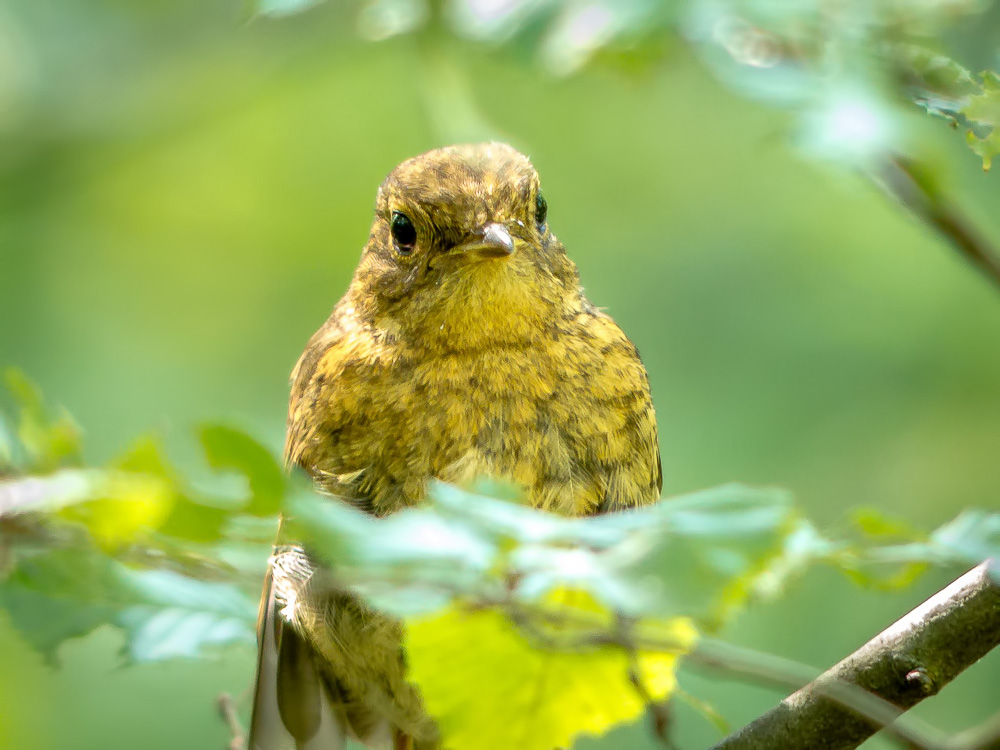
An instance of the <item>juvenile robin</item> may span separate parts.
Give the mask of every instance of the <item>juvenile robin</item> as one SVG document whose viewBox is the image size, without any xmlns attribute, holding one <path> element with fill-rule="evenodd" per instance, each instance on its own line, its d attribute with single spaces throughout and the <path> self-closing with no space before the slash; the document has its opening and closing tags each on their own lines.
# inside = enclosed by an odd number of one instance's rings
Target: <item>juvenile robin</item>
<svg viewBox="0 0 1000 750">
<path fill-rule="evenodd" d="M 422 502 L 429 478 L 457 484 L 484 476 L 516 483 L 536 507 L 565 515 L 595 514 L 653 502 L 660 495 L 661 473 L 656 424 L 647 375 L 635 347 L 610 317 L 584 297 L 576 267 L 548 225 L 547 208 L 536 171 L 526 157 L 503 143 L 444 147 L 407 160 L 394 169 L 379 188 L 371 232 L 349 290 L 308 343 L 293 372 L 285 460 L 306 470 L 322 492 L 379 517 Z M 276 551 L 262 601 L 258 677 L 250 740 L 251 750 L 342 748 L 349 735 L 371 745 L 422 749 L 439 747 L 436 728 L 407 679 L 399 621 L 372 610 L 350 592 L 317 585 L 312 563 L 302 548 L 290 546 Z"/>
</svg>

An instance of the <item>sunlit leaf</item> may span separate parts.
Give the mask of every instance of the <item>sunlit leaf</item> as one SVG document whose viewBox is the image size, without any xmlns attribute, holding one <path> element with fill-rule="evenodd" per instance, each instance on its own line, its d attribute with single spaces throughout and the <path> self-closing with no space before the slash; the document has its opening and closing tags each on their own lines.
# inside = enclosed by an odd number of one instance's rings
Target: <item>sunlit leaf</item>
<svg viewBox="0 0 1000 750">
<path fill-rule="evenodd" d="M 22 471 L 50 471 L 62 465 L 79 463 L 81 451 L 81 431 L 74 421 L 64 409 L 50 409 L 45 403 L 40 389 L 20 370 L 10 368 L 5 371 L 6 384 L 18 411 L 17 438 L 24 465 L 20 467 Z M 7 447 L 10 454 L 16 451 L 11 447 Z"/>
<path fill-rule="evenodd" d="M 11 475 L 15 472 L 17 459 L 14 435 L 13 431 L 10 427 L 4 414 L 0 413 L 0 478 Z"/>
<path fill-rule="evenodd" d="M 172 506 L 173 490 L 162 480 L 152 475 L 114 471 L 95 473 L 99 479 L 90 485 L 90 496 L 85 501 L 69 505 L 60 513 L 64 518 L 82 523 L 100 547 L 111 550 L 135 541 L 139 537 L 158 527 L 169 514 Z"/>
<path fill-rule="evenodd" d="M 529 639 L 499 612 L 488 610 L 463 610 L 459 604 L 438 615 L 407 621 L 405 642 L 411 677 L 419 686 L 428 710 L 437 719 L 446 746 L 462 750 L 491 750 L 500 747 L 524 750 L 550 750 L 554 747 L 569 747 L 579 734 L 600 735 L 620 723 L 636 719 L 645 709 L 644 699 L 630 679 L 631 659 L 622 649 L 609 646 L 581 648 L 571 651 L 555 651 Z M 677 654 L 640 654 L 637 669 L 643 688 L 653 699 L 664 699 L 674 688 Z M 675 620 L 667 628 L 680 645 L 690 647 L 696 635 L 688 620 Z"/>
<path fill-rule="evenodd" d="M 200 581 L 166 570 L 136 570 L 121 567 L 119 577 L 136 595 L 138 601 L 134 606 L 121 609 L 114 621 L 127 632 L 127 651 L 135 661 L 155 661 L 169 658 L 202 656 L 210 648 L 236 643 L 252 644 L 255 640 L 255 621 L 257 613 L 257 602 L 250 599 L 232 584 Z"/>
<path fill-rule="evenodd" d="M 170 512 L 175 494 L 168 480 L 155 474 L 116 468 L 106 469 L 63 469 L 52 473 L 0 480 L 0 516 L 33 513 L 59 514 L 59 518 L 83 524 L 100 546 L 111 549 L 133 542 L 136 538 L 160 525 Z"/>
<path fill-rule="evenodd" d="M 982 127 L 985 131 L 981 135 L 971 130 L 967 134 L 968 143 L 974 152 L 982 158 L 984 170 L 989 170 L 993 157 L 1000 153 L 1000 76 L 990 71 L 984 71 L 981 75 L 982 85 L 980 93 L 970 97 L 968 103 L 961 111 L 967 118 Z"/>
<path fill-rule="evenodd" d="M 969 102 L 962 111 L 970 119 L 992 127 L 1000 124 L 1000 76 L 990 71 L 981 72 L 982 92 L 969 98 Z"/>
<path fill-rule="evenodd" d="M 855 508 L 850 513 L 851 519 L 855 526 L 871 539 L 883 542 L 892 541 L 898 542 L 903 541 L 908 542 L 927 537 L 904 519 L 888 515 L 876 508 Z"/>
<path fill-rule="evenodd" d="M 184 486 L 182 478 L 173 466 L 166 460 L 159 442 L 151 437 L 143 437 L 135 441 L 125 453 L 114 464 L 118 469 L 146 476 L 152 480 L 159 480 L 170 495 L 166 515 L 157 526 L 159 532 L 168 536 L 191 542 L 210 542 L 222 540 L 226 527 L 234 515 L 233 507 L 221 507 L 208 504 L 208 498 L 192 498 L 189 490 Z"/>
<path fill-rule="evenodd" d="M 0 481 L 0 517 L 33 512 L 52 512 L 74 503 L 83 502 L 94 496 L 94 484 L 105 474 L 99 470 L 66 469 L 43 477 L 32 476 L 13 478 Z"/>
<path fill-rule="evenodd" d="M 889 516 L 874 508 L 861 508 L 850 512 L 852 524 L 863 534 L 863 542 L 853 552 L 842 556 L 838 559 L 840 569 L 856 582 L 865 586 L 885 590 L 899 589 L 909 585 L 926 569 L 930 551 L 924 543 L 927 535 L 921 532 L 903 519 Z M 925 549 L 926 553 L 915 557 L 904 555 L 895 560 L 885 553 L 885 549 L 912 550 Z M 874 545 L 874 553 L 865 548 Z"/>
<path fill-rule="evenodd" d="M 503 42 L 518 32 L 528 19 L 542 11 L 550 12 L 550 8 L 554 3 L 535 0 L 508 0 L 504 2 L 492 2 L 488 0 L 453 0 L 447 4 L 447 16 L 457 33 L 474 39 L 497 43 Z"/>
<path fill-rule="evenodd" d="M 144 474 L 113 470 L 89 469 L 64 469 L 48 475 L 25 477 L 0 481 L 0 516 L 27 513 L 59 513 L 62 518 L 82 523 L 102 546 L 115 547 L 132 540 L 143 530 L 155 528 L 166 516 L 170 508 L 171 490 L 160 478 Z"/>
<path fill-rule="evenodd" d="M 992 159 L 998 154 L 1000 154 L 1000 130 L 994 128 L 986 135 L 979 137 L 971 130 L 967 132 L 966 137 L 967 142 L 971 149 L 982 159 L 984 171 L 989 171 L 992 165 Z"/>
</svg>

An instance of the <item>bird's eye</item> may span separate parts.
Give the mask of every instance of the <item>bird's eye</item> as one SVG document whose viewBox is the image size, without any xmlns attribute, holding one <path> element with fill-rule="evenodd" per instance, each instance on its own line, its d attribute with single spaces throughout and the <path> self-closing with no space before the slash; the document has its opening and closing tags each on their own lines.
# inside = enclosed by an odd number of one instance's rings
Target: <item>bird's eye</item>
<svg viewBox="0 0 1000 750">
<path fill-rule="evenodd" d="M 392 235 L 397 246 L 398 251 L 402 254 L 409 254 L 413 250 L 417 237 L 416 230 L 412 222 L 404 213 L 398 212 L 393 212 L 390 226 Z"/>
<path fill-rule="evenodd" d="M 547 217 L 547 203 L 540 191 L 536 197 L 535 216 L 536 222 L 540 228 L 545 224 Z"/>
</svg>

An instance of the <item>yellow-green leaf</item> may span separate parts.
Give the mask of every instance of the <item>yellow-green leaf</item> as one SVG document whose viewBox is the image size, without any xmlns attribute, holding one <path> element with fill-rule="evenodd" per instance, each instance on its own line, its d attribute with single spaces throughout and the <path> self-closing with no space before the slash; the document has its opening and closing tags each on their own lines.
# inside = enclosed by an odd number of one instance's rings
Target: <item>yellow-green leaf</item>
<svg viewBox="0 0 1000 750">
<path fill-rule="evenodd" d="M 980 126 L 986 132 L 981 135 L 971 130 L 966 133 L 967 143 L 974 152 L 982 158 L 984 170 L 989 170 L 993 157 L 1000 153 L 1000 76 L 990 71 L 983 71 L 981 75 L 982 84 L 980 93 L 970 97 L 967 104 L 961 111 L 963 115 Z"/>
<path fill-rule="evenodd" d="M 64 409 L 52 409 L 47 405 L 39 387 L 22 372 L 13 367 L 5 371 L 6 386 L 19 410 L 17 436 L 25 463 L 21 468 L 25 471 L 51 471 L 61 466 L 79 464 L 81 449 L 81 431 L 69 414 Z M 13 463 L 13 455 L 7 461 Z"/>
<path fill-rule="evenodd" d="M 169 485 L 160 478 L 142 474 L 112 471 L 101 474 L 101 480 L 95 483 L 92 489 L 94 493 L 92 500 L 66 507 L 60 513 L 63 517 L 83 523 L 100 547 L 113 550 L 133 542 L 145 533 L 158 527 L 167 518 L 173 503 L 173 492 Z"/>
<path fill-rule="evenodd" d="M 555 747 L 569 747 L 578 734 L 600 735 L 616 725 L 636 719 L 645 710 L 645 702 L 630 677 L 630 657 L 624 650 L 609 645 L 572 651 L 553 651 L 535 645 L 500 612 L 492 610 L 464 610 L 454 605 L 440 614 L 408 621 L 406 636 L 407 657 L 412 679 L 418 684 L 428 710 L 436 719 L 442 733 L 444 746 L 451 750 L 492 750 L 512 747 L 521 750 L 551 750 Z M 638 656 L 638 670 L 643 689 L 657 701 L 669 695 L 675 686 L 676 653 L 643 653 Z M 658 632 L 676 640 L 682 649 L 691 645 L 697 636 L 689 620 L 679 617 L 664 624 Z"/>
</svg>

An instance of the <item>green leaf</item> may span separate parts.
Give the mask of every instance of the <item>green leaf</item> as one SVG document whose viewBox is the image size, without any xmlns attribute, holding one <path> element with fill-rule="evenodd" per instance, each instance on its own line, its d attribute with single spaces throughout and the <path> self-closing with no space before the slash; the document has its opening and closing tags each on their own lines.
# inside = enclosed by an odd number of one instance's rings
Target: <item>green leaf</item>
<svg viewBox="0 0 1000 750">
<path fill-rule="evenodd" d="M 967 143 L 974 153 L 982 158 L 984 171 L 990 171 L 992 164 L 992 160 L 996 155 L 1000 154 L 1000 130 L 995 128 L 986 135 L 982 137 L 977 136 L 972 130 L 968 131 L 966 135 Z"/>
<path fill-rule="evenodd" d="M 857 549 L 843 556 L 839 561 L 848 574 L 866 584 L 886 585 L 885 580 L 896 587 L 908 584 L 929 565 L 967 566 L 977 564 L 987 559 L 1000 560 L 1000 513 L 993 513 L 977 509 L 967 509 L 929 535 L 921 535 L 914 541 Z M 1000 572 L 995 564 L 990 571 L 1000 581 Z M 888 577 L 880 571 L 887 566 L 891 572 Z M 893 573 L 901 567 L 905 574 Z"/>
<path fill-rule="evenodd" d="M 463 593 L 489 594 L 503 587 L 494 565 L 497 554 L 497 545 L 466 523 L 443 515 L 431 508 L 413 508 L 377 519 L 345 504 L 310 492 L 293 496 L 290 505 L 293 514 L 289 522 L 289 537 L 307 541 L 310 550 L 322 560 L 333 567 L 344 582 L 351 584 L 381 608 L 400 614 L 435 611 L 446 604 L 452 596 Z"/>
<path fill-rule="evenodd" d="M 622 649 L 609 646 L 583 648 L 572 651 L 555 651 L 528 640 L 503 614 L 492 610 L 467 610 L 456 605 L 437 615 L 407 621 L 405 640 L 410 677 L 418 684 L 426 706 L 438 722 L 445 746 L 470 750 L 492 750 L 496 748 L 517 748 L 521 750 L 550 750 L 554 747 L 569 747 L 579 734 L 599 735 L 620 723 L 637 719 L 645 709 L 644 698 L 629 679 L 633 662 Z M 638 660 L 639 678 L 647 694 L 658 701 L 669 695 L 675 685 L 676 654 L 640 654 Z M 686 620 L 673 621 L 667 628 L 680 644 L 692 645 L 696 632 Z"/>
<path fill-rule="evenodd" d="M 14 474 L 16 469 L 16 460 L 17 460 L 14 434 L 7 421 L 4 414 L 0 413 L 0 479 Z"/>
<path fill-rule="evenodd" d="M 160 444 L 155 438 L 147 436 L 136 440 L 125 453 L 113 464 L 120 469 L 160 480 L 170 493 L 169 511 L 158 526 L 158 530 L 161 534 L 188 542 L 215 542 L 224 538 L 226 528 L 235 513 L 231 507 L 220 507 L 210 504 L 207 498 L 194 499 L 182 484 L 182 479 L 165 458 Z"/>
<path fill-rule="evenodd" d="M 926 541 L 927 535 L 902 519 L 889 516 L 874 508 L 861 508 L 850 512 L 852 524 L 863 534 L 864 541 L 853 550 L 849 549 L 837 558 L 840 569 L 858 584 L 883 590 L 896 590 L 909 585 L 927 568 L 928 553 L 913 555 L 902 551 L 927 550 Z M 894 558 L 890 550 L 903 553 Z M 874 551 L 867 548 L 874 544 Z"/>
<path fill-rule="evenodd" d="M 131 540 L 141 529 L 154 527 L 165 515 L 170 496 L 169 489 L 157 477 L 124 471 L 93 469 L 65 469 L 46 476 L 32 476 L 0 482 L 0 516 L 32 512 L 54 513 L 61 512 L 62 517 L 83 523 L 99 542 L 113 546 Z"/>
<path fill-rule="evenodd" d="M 60 514 L 64 518 L 83 523 L 96 543 L 103 549 L 114 550 L 125 546 L 146 535 L 160 525 L 170 512 L 172 493 L 170 488 L 152 476 L 114 472 L 106 472 L 102 481 L 93 487 L 94 495 L 85 502 L 70 505 Z"/>
<path fill-rule="evenodd" d="M 980 509 L 968 509 L 963 511 L 953 520 L 935 530 L 930 536 L 930 542 L 953 559 L 970 564 L 977 564 L 989 558 L 1000 562 L 1000 513 L 984 511 Z M 992 570 L 994 576 L 1000 578 L 1000 570 L 995 563 Z"/>
<path fill-rule="evenodd" d="M 400 615 L 432 611 L 450 598 L 471 596 L 483 600 L 510 595 L 535 603 L 563 585 L 588 592 L 604 604 L 627 615 L 685 615 L 719 622 L 755 593 L 772 592 L 811 559 L 831 555 L 832 545 L 798 517 L 786 492 L 733 485 L 660 502 L 626 512 L 583 518 L 566 518 L 512 502 L 476 495 L 452 486 L 436 483 L 431 486 L 431 503 L 378 520 L 335 501 L 317 501 L 316 496 L 300 497 L 293 504 L 296 531 L 348 584 Z"/>
<path fill-rule="evenodd" d="M 914 526 L 904 519 L 890 516 L 875 508 L 858 508 L 851 511 L 850 515 L 853 523 L 866 537 L 883 542 L 888 541 L 903 541 L 908 542 L 925 539 L 927 535 L 917 530 Z"/>
<path fill-rule="evenodd" d="M 648 538 L 649 552 L 628 574 L 658 602 L 656 611 L 693 616 L 707 622 L 719 623 L 744 603 L 764 581 L 773 590 L 780 562 L 790 556 L 801 566 L 808 559 L 826 556 L 830 551 L 826 541 L 802 526 L 789 494 L 783 490 L 755 488 L 733 484 L 663 501 L 655 506 L 633 512 Z"/>
<path fill-rule="evenodd" d="M 981 73 L 982 84 L 980 93 L 969 98 L 969 103 L 963 108 L 963 113 L 970 119 L 992 127 L 1000 124 L 1000 78 L 997 74 L 987 70 Z"/>
<path fill-rule="evenodd" d="M 974 152 L 982 158 L 984 170 L 990 170 L 992 158 L 1000 153 L 1000 76 L 990 71 L 981 72 L 982 85 L 979 93 L 970 97 L 968 103 L 961 111 L 963 115 L 987 131 L 981 136 L 972 130 L 967 132 L 967 142 Z"/>
<path fill-rule="evenodd" d="M 900 44 L 889 48 L 894 52 L 905 72 L 907 78 L 911 80 L 911 96 L 917 104 L 925 108 L 928 113 L 943 117 L 955 124 L 955 116 L 968 101 L 969 96 L 978 91 L 980 87 L 969 71 L 951 58 L 921 46 L 909 44 Z"/>
<path fill-rule="evenodd" d="M 207 425 L 200 430 L 200 437 L 209 465 L 218 470 L 231 470 L 243 475 L 247 481 L 250 495 L 244 509 L 247 513 L 257 516 L 273 515 L 279 513 L 285 494 L 286 478 L 282 468 L 268 449 L 245 433 L 229 427 L 220 425 Z"/>
<path fill-rule="evenodd" d="M 79 464 L 81 455 L 81 433 L 78 426 L 65 410 L 59 409 L 54 412 L 47 407 L 40 390 L 22 371 L 10 367 L 5 372 L 7 387 L 18 409 L 18 419 L 17 436 L 23 465 L 19 466 L 22 472 L 35 472 L 50 471 L 67 464 Z M 7 452 L 15 452 L 8 447 Z"/>
<path fill-rule="evenodd" d="M 55 513 L 61 519 L 81 523 L 100 546 L 109 549 L 125 546 L 159 526 L 171 511 L 175 495 L 169 481 L 155 474 L 114 469 L 63 469 L 46 475 L 0 480 L 0 516 L 33 513 L 47 514 L 51 522 Z"/>
<path fill-rule="evenodd" d="M 104 623 L 117 626 L 126 632 L 126 656 L 136 661 L 154 661 L 168 658 L 202 656 L 212 647 L 235 643 L 253 643 L 256 605 L 233 585 L 195 580 L 167 570 L 134 570 L 92 549 L 57 549 L 23 559 L 0 588 L 0 605 L 8 611 L 11 621 L 25 639 L 50 660 L 60 644 L 71 638 L 82 636 Z"/>
</svg>

